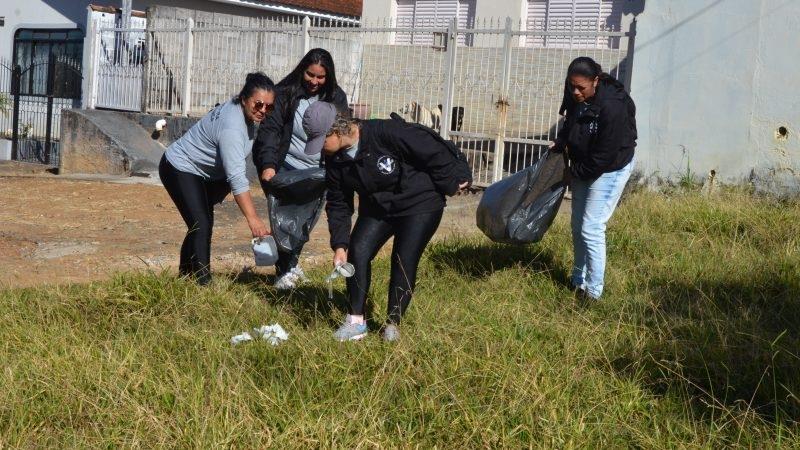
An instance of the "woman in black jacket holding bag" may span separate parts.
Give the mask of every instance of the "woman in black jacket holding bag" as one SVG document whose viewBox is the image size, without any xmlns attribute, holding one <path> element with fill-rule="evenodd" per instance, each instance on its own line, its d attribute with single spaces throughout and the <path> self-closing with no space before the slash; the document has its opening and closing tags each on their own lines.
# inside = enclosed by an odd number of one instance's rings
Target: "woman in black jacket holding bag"
<svg viewBox="0 0 800 450">
<path fill-rule="evenodd" d="M 317 48 L 309 51 L 301 60 L 294 70 L 277 84 L 277 96 L 273 113 L 261 125 L 253 149 L 253 160 L 260 177 L 265 195 L 272 200 L 269 204 L 274 204 L 274 198 L 270 198 L 269 182 L 277 172 L 283 171 L 307 169 L 320 166 L 320 155 L 308 155 L 304 153 L 307 137 L 301 125 L 304 110 L 317 101 L 324 101 L 334 104 L 338 110 L 346 111 L 348 107 L 346 94 L 339 87 L 336 79 L 334 63 L 330 53 L 323 49 Z M 298 266 L 299 258 L 303 246 L 302 242 L 298 247 L 291 249 L 279 249 L 279 257 L 276 267 L 277 280 L 274 286 L 278 289 L 293 289 L 306 278 L 303 272 Z M 273 228 L 278 238 L 279 230 L 274 223 Z M 319 211 L 321 211 L 321 199 L 316 199 L 320 204 Z M 316 222 L 316 217 L 310 223 Z"/>
<path fill-rule="evenodd" d="M 327 212 L 335 267 L 349 261 L 355 268 L 355 274 L 348 279 L 349 313 L 344 323 L 334 334 L 335 339 L 341 341 L 362 339 L 367 333 L 364 311 L 371 280 L 371 262 L 381 247 L 394 235 L 394 242 L 391 257 L 387 323 L 381 334 L 386 341 L 396 341 L 399 337 L 398 325 L 410 302 L 415 285 L 417 267 L 422 253 L 438 227 L 445 205 L 445 195 L 453 195 L 471 183 L 471 170 L 432 130 L 397 120 L 352 120 L 337 112 L 333 105 L 320 102 L 309 107 L 304 116 L 303 125 L 309 137 L 306 152 L 312 154 L 323 152 L 325 156 L 327 193 Z M 355 192 L 359 198 L 358 219 L 351 233 Z"/>
<path fill-rule="evenodd" d="M 569 173 L 571 178 L 572 204 L 571 220 L 574 251 L 574 261 L 571 279 L 573 287 L 580 297 L 599 299 L 603 291 L 606 260 L 606 225 L 616 207 L 634 166 L 634 151 L 637 138 L 634 103 L 620 82 L 603 72 L 600 65 L 589 57 L 578 57 L 568 67 L 563 100 L 560 113 L 565 115 L 565 122 L 551 150 L 558 152 L 565 151 L 570 164 Z"/>
</svg>

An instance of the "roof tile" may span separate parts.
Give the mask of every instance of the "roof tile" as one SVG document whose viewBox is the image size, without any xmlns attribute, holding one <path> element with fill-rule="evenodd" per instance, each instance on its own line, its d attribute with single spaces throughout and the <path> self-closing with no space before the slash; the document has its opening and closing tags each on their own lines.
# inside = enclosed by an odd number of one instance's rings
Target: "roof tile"
<svg viewBox="0 0 800 450">
<path fill-rule="evenodd" d="M 267 0 L 268 3 L 282 4 L 287 6 L 291 6 L 325 12 L 343 15 L 360 17 L 362 12 L 362 0 Z"/>
</svg>

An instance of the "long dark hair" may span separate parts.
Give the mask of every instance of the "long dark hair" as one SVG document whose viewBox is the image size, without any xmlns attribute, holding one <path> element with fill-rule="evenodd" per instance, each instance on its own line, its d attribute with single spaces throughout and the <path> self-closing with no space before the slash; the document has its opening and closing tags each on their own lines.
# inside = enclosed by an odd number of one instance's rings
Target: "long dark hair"
<svg viewBox="0 0 800 450">
<path fill-rule="evenodd" d="M 234 103 L 239 104 L 241 103 L 246 99 L 253 95 L 256 90 L 264 90 L 268 92 L 274 92 L 275 86 L 272 80 L 262 72 L 256 72 L 247 74 L 245 83 L 239 94 L 234 99 Z"/>
<path fill-rule="evenodd" d="M 599 78 L 598 88 L 601 86 L 611 86 L 624 89 L 624 85 L 612 76 L 607 73 L 603 72 L 601 65 L 589 57 L 578 57 L 573 60 L 568 67 L 564 85 L 564 92 L 561 105 L 559 109 L 559 114 L 562 115 L 573 107 L 576 103 L 572 94 L 571 85 L 569 79 L 573 76 L 582 76 L 591 79 Z"/>
<path fill-rule="evenodd" d="M 332 56 L 327 50 L 320 48 L 314 48 L 309 51 L 300 61 L 296 67 L 284 78 L 278 84 L 278 88 L 286 88 L 290 97 L 293 98 L 304 91 L 303 80 L 304 73 L 308 67 L 314 64 L 319 64 L 326 70 L 326 78 L 325 82 L 321 87 L 318 100 L 331 102 L 335 91 L 338 86 L 335 73 L 335 68 Z"/>
</svg>

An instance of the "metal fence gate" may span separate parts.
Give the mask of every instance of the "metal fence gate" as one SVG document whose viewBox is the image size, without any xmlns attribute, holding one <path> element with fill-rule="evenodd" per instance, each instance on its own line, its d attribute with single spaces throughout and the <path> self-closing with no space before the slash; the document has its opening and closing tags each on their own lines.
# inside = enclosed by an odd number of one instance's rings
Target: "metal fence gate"
<svg viewBox="0 0 800 450">
<path fill-rule="evenodd" d="M 559 126 L 558 108 L 562 99 L 565 71 L 572 58 L 589 55 L 623 83 L 629 86 L 633 33 L 625 20 L 612 25 L 571 20 L 552 24 L 545 30 L 531 23 L 513 23 L 509 20 L 476 20 L 466 26 L 454 20 L 398 26 L 395 19 L 355 25 L 306 20 L 273 21 L 242 27 L 195 23 L 190 19 L 178 19 L 146 29 L 143 45 L 124 47 L 119 68 L 129 61 L 144 75 L 138 91 L 144 112 L 201 115 L 237 93 L 247 73 L 259 69 L 277 81 L 287 74 L 310 48 L 321 47 L 333 53 L 338 83 L 346 91 L 354 114 L 361 118 L 388 118 L 392 111 L 438 130 L 442 135 L 455 141 L 466 153 L 474 171 L 475 184 L 485 186 L 535 162 L 556 134 Z M 98 44 L 103 33 L 116 33 L 116 39 L 125 32 L 129 33 L 124 42 L 132 42 L 132 35 L 144 30 L 107 29 L 94 31 Z M 96 49 L 98 68 L 111 59 Z M 90 83 L 96 91 L 101 85 L 99 78 Z M 124 89 L 136 90 L 132 81 Z M 122 89 L 111 84 L 102 89 Z"/>
<path fill-rule="evenodd" d="M 92 48 L 95 64 L 92 76 L 95 81 L 92 94 L 95 107 L 132 111 L 139 111 L 142 106 L 142 94 L 143 72 L 145 57 L 145 29 L 121 29 L 113 27 L 101 28 L 95 33 Z"/>
<path fill-rule="evenodd" d="M 60 118 L 62 109 L 79 107 L 80 103 L 82 78 L 80 63 L 68 58 L 51 54 L 49 57 L 34 60 L 28 65 L 23 67 L 4 61 L 0 62 L 0 143 L 0 151 L 5 150 L 12 160 L 58 166 L 60 162 Z"/>
</svg>

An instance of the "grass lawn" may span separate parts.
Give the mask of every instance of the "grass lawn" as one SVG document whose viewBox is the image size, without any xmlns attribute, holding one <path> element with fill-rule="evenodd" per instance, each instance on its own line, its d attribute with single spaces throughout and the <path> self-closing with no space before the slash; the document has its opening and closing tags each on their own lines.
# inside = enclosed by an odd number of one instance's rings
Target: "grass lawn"
<svg viewBox="0 0 800 450">
<path fill-rule="evenodd" d="M 419 447 L 423 448 L 530 447 L 644 448 L 745 446 L 760 447 L 800 447 L 800 231 L 800 205 L 755 198 L 740 192 L 725 192 L 710 199 L 695 193 L 631 194 L 620 207 L 610 226 L 606 297 L 599 303 L 584 305 L 575 301 L 565 283 L 572 258 L 568 216 L 560 216 L 542 243 L 526 247 L 498 246 L 479 236 L 436 242 L 426 250 L 415 297 L 396 346 L 382 343 L 376 332 L 360 343 L 335 343 L 330 336 L 343 315 L 343 283 L 337 281 L 336 299 L 328 302 L 323 268 L 310 272 L 316 281 L 288 295 L 275 293 L 260 276 L 219 274 L 206 290 L 168 274 L 124 273 L 105 283 L 0 291 L 0 447 L 152 447 L 323 448 Z M 289 341 L 275 348 L 260 340 L 231 347 L 229 337 L 252 327 L 279 322 L 290 334 Z M 384 318 L 388 259 L 373 265 L 374 332 Z"/>
</svg>

